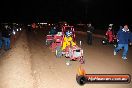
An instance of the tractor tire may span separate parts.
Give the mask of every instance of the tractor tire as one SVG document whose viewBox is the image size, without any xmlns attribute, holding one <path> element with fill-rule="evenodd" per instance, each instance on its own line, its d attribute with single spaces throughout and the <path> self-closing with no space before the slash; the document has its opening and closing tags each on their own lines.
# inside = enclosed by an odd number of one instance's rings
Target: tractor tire
<svg viewBox="0 0 132 88">
<path fill-rule="evenodd" d="M 77 83 L 80 85 L 84 85 L 87 81 L 87 79 L 83 76 L 78 76 L 77 74 L 76 79 Z"/>
</svg>

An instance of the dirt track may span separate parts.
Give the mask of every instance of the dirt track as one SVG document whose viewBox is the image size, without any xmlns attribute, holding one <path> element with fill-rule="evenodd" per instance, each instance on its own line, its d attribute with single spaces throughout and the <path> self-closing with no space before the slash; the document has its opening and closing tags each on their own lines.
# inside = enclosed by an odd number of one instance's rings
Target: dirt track
<svg viewBox="0 0 132 88">
<path fill-rule="evenodd" d="M 49 47 L 46 47 L 45 44 L 43 37 L 46 33 L 41 31 L 34 33 L 35 32 L 28 33 L 30 32 L 26 32 L 27 38 L 24 33 L 22 35 L 18 41 L 17 41 L 16 45 L 13 49 L 9 51 L 3 56 L 0 59 L 0 88 L 54 88 L 105 88 L 131 88 L 132 84 L 132 83 L 128 84 L 87 84 L 83 86 L 79 86 L 76 82 L 76 75 L 79 64 L 77 61 L 73 62 L 70 66 L 66 66 L 65 62 L 66 58 L 64 57 L 60 58 L 56 58 L 54 54 L 50 51 Z M 121 59 L 121 51 L 117 56 L 113 56 L 113 51 L 114 47 L 112 46 L 105 46 L 101 45 L 100 39 L 94 38 L 94 42 L 92 46 L 88 46 L 86 43 L 86 36 L 83 34 L 78 33 L 80 34 L 77 34 L 77 43 L 81 40 L 83 44 L 82 47 L 84 50 L 84 57 L 86 62 L 83 66 L 87 73 L 90 74 L 96 73 L 109 74 L 123 74 L 127 73 L 132 75 L 132 57 L 131 52 L 132 54 L 132 48 L 129 49 L 128 58 L 129 59 L 125 61 Z M 84 36 L 82 37 L 80 39 L 80 36 Z"/>
</svg>

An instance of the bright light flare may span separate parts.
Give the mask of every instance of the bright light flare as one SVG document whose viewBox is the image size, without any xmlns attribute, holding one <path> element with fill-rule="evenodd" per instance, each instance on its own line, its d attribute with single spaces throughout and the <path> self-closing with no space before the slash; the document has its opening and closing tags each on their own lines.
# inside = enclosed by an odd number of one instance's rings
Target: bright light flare
<svg viewBox="0 0 132 88">
<path fill-rule="evenodd" d="M 15 36 L 16 33 L 13 29 L 13 33 Z"/>
</svg>

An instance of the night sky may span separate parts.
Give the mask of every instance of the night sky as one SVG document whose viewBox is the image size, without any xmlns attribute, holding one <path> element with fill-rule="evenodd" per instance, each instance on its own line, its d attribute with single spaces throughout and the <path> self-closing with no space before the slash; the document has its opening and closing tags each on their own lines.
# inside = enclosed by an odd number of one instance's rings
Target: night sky
<svg viewBox="0 0 132 88">
<path fill-rule="evenodd" d="M 125 1 L 117 0 L 31 0 L 19 0 L 15 1 L 11 0 L 9 1 L 5 0 L 0 2 L 0 12 L 1 10 L 0 17 L 0 21 L 7 21 L 30 22 L 34 22 L 45 21 L 56 22 L 60 21 L 65 20 L 69 22 L 79 23 L 80 22 L 85 22 L 104 23 L 131 23 L 131 14 L 132 16 L 131 10 L 131 6 L 130 1 L 124 0 Z"/>
</svg>

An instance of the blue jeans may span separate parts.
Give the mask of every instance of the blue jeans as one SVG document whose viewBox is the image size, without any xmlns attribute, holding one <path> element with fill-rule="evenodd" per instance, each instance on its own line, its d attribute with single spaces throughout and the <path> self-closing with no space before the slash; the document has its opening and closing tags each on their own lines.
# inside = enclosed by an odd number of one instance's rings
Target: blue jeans
<svg viewBox="0 0 132 88">
<path fill-rule="evenodd" d="M 0 39 L 0 50 L 2 47 L 2 39 Z"/>
<path fill-rule="evenodd" d="M 126 57 L 128 52 L 128 44 L 118 44 L 118 46 L 119 47 L 115 48 L 115 52 L 117 52 L 121 49 L 124 48 L 124 49 L 122 57 Z"/>
<path fill-rule="evenodd" d="M 4 39 L 5 49 L 10 49 L 10 38 L 5 38 L 4 36 Z"/>
</svg>

